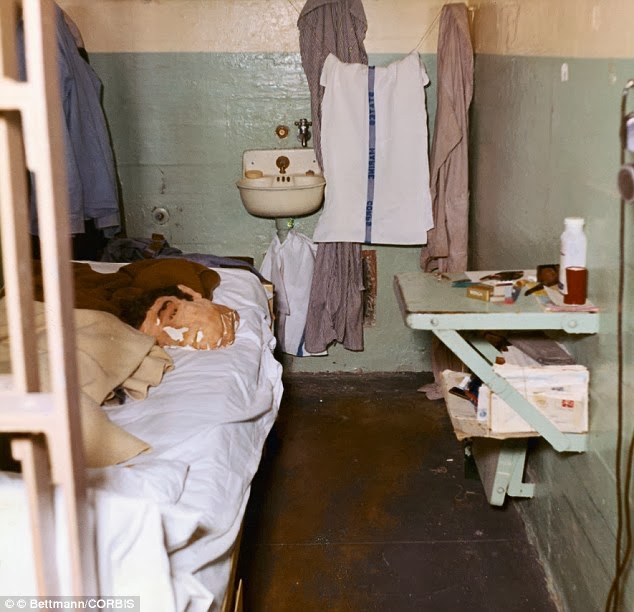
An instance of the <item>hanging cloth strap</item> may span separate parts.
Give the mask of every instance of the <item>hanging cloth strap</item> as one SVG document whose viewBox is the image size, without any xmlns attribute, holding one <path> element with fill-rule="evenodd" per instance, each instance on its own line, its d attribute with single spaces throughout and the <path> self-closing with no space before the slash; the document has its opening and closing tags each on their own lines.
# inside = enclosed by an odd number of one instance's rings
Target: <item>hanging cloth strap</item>
<svg viewBox="0 0 634 612">
<path fill-rule="evenodd" d="M 374 201 L 374 187 L 376 164 L 376 127 L 375 88 L 375 66 L 368 66 L 368 104 L 369 108 L 368 119 L 369 146 L 368 157 L 368 182 L 365 227 L 365 244 L 371 244 L 372 240 L 371 232 L 372 230 L 372 220 Z"/>
</svg>

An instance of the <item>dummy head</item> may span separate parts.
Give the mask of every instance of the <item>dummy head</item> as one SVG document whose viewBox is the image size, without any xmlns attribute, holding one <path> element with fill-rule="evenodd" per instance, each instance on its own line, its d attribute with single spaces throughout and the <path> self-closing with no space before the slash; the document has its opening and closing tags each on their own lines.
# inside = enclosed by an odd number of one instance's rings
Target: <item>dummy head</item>
<svg viewBox="0 0 634 612">
<path fill-rule="evenodd" d="M 206 350 L 211 350 L 228 346 L 234 342 L 239 320 L 239 316 L 237 312 L 223 305 L 216 304 L 204 298 L 197 292 L 183 285 L 178 285 L 178 290 L 183 295 L 166 295 L 156 298 L 148 310 L 139 328 L 142 332 L 155 337 L 159 346 L 178 346 Z"/>
</svg>

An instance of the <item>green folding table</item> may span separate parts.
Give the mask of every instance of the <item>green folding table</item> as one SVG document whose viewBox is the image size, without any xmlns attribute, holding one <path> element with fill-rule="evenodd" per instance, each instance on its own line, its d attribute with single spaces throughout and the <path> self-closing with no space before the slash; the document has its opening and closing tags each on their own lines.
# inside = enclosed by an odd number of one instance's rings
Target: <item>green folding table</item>
<svg viewBox="0 0 634 612">
<path fill-rule="evenodd" d="M 570 334 L 595 334 L 599 328 L 599 314 L 595 312 L 565 311 L 548 311 L 532 296 L 521 295 L 513 304 L 487 302 L 467 297 L 465 287 L 453 287 L 451 281 L 465 276 L 459 274 L 447 275 L 419 272 L 410 272 L 396 275 L 394 281 L 394 288 L 406 326 L 413 329 L 430 331 L 460 359 L 468 369 L 501 398 L 558 452 L 583 452 L 587 447 L 587 434 L 564 433 L 493 369 L 496 357 L 501 354 L 478 333 L 484 331 L 557 330 Z M 473 437 L 473 451 L 489 502 L 493 505 L 502 505 L 506 496 L 533 497 L 534 485 L 523 482 L 527 437 L 510 437 L 506 439 L 498 439 L 474 422 Z M 461 434 L 470 435 L 468 429 Z"/>
</svg>

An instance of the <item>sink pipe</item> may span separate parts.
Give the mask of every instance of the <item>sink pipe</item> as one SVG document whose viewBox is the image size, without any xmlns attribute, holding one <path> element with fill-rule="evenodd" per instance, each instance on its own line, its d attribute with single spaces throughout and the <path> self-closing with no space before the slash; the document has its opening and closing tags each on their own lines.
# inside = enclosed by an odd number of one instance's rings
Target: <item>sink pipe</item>
<svg viewBox="0 0 634 612">
<path fill-rule="evenodd" d="M 276 232 L 279 239 L 280 243 L 283 243 L 288 235 L 289 231 L 294 227 L 294 218 L 275 218 Z"/>
</svg>

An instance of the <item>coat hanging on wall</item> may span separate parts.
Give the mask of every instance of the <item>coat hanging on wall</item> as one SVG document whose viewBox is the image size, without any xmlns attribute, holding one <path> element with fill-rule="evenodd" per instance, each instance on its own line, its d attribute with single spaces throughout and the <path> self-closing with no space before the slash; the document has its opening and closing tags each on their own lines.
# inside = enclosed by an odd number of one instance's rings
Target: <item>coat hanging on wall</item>
<svg viewBox="0 0 634 612">
<path fill-rule="evenodd" d="M 468 172 L 468 114 L 473 92 L 473 56 L 468 9 L 464 3 L 447 4 L 442 8 L 439 29 L 437 55 L 437 104 L 430 160 L 430 180 L 434 226 L 428 233 L 427 245 L 421 251 L 420 265 L 425 271 L 458 272 L 467 270 L 469 197 Z"/>
<path fill-rule="evenodd" d="M 317 251 L 306 324 L 305 348 L 309 353 L 322 353 L 331 342 L 340 342 L 348 350 L 363 350 L 363 277 L 360 243 L 320 243 Z M 302 62 L 310 89 L 315 152 L 319 163 L 322 168 L 320 136 L 322 88 L 319 82 L 324 60 L 331 53 L 341 61 L 367 64 L 367 55 L 363 43 L 367 27 L 367 21 L 361 0 L 307 0 L 298 19 Z"/>
<path fill-rule="evenodd" d="M 67 176 L 71 235 L 84 234 L 87 222 L 110 237 L 120 230 L 120 218 L 118 188 L 113 153 L 106 121 L 101 104 L 102 82 L 87 61 L 82 39 L 77 27 L 59 7 L 55 5 L 58 58 L 58 75 L 64 115 L 63 128 L 65 168 Z M 26 76 L 23 30 L 18 28 L 18 58 L 20 77 L 24 80 Z M 31 234 L 38 235 L 38 228 L 34 187 L 31 191 Z M 33 175 L 32 182 L 38 179 Z"/>
<path fill-rule="evenodd" d="M 447 4 L 442 8 L 439 29 L 437 55 L 437 104 L 430 160 L 430 182 L 434 228 L 428 231 L 428 243 L 421 249 L 420 266 L 424 271 L 461 272 L 468 268 L 468 226 L 469 204 L 468 165 L 468 114 L 473 92 L 473 55 L 468 8 L 465 4 Z M 421 387 L 429 399 L 438 399 L 442 397 L 440 374 L 445 369 L 462 370 L 462 363 L 433 335 L 431 351 L 431 361 L 435 382 Z"/>
</svg>

